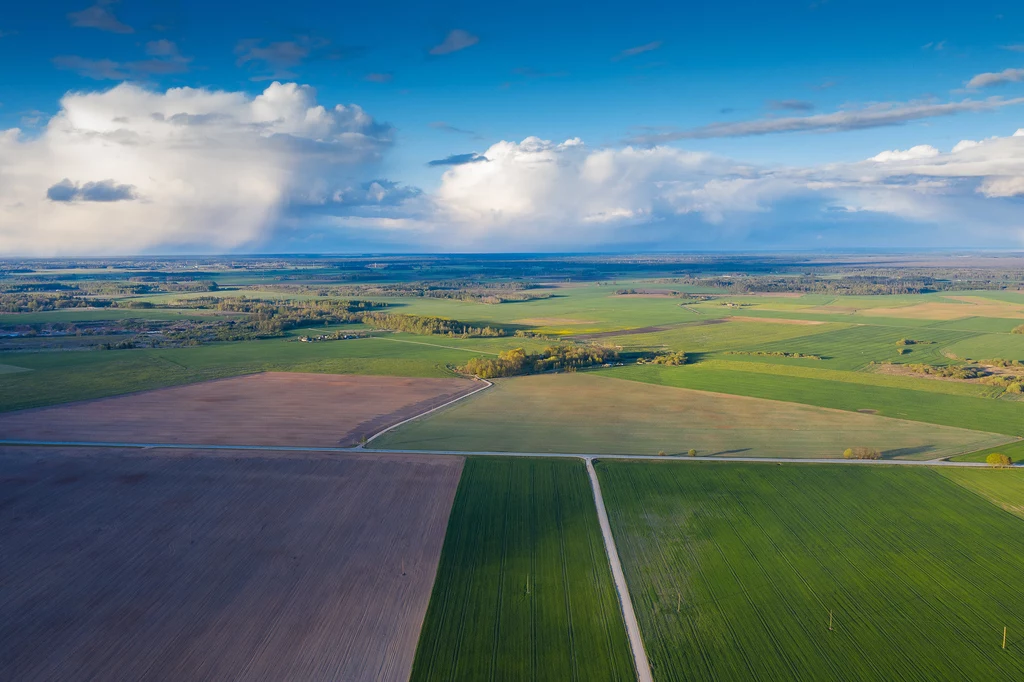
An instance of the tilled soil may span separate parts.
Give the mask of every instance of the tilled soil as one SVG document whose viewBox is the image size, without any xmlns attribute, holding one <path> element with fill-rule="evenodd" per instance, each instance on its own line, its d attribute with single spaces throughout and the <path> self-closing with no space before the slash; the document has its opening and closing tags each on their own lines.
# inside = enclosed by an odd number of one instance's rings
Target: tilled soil
<svg viewBox="0 0 1024 682">
<path fill-rule="evenodd" d="M 0 414 L 0 438 L 12 440 L 40 440 L 228 445 L 303 446 L 327 447 L 352 445 L 382 429 L 472 391 L 481 385 L 471 380 L 290 373 L 262 373 L 64 405 Z"/>
<path fill-rule="evenodd" d="M 25 681 L 130 680 L 407 680 L 431 590 L 451 506 L 462 468 L 462 458 L 346 454 L 340 455 L 276 453 L 0 447 L 0 547 L 4 547 L 0 583 L 0 679 Z"/>
</svg>

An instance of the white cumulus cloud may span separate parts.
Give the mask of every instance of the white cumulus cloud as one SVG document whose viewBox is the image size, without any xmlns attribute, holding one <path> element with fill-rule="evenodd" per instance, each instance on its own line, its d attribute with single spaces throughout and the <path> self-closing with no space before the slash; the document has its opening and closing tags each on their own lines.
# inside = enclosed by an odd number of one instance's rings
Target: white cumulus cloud
<svg viewBox="0 0 1024 682">
<path fill-rule="evenodd" d="M 30 137 L 15 129 L 0 133 L 0 253 L 29 255 L 115 253 L 136 253 L 159 249 L 227 250 L 254 243 L 266 236 L 291 197 L 315 177 L 322 183 L 375 163 L 391 142 L 392 130 L 355 105 L 326 107 L 317 103 L 313 88 L 274 82 L 260 95 L 179 87 L 161 93 L 126 83 L 102 92 L 70 93 L 61 100 L 61 108 L 37 137 Z"/>
<path fill-rule="evenodd" d="M 938 149 L 929 145 L 918 145 L 905 150 L 896 150 L 884 151 L 870 158 L 870 160 L 875 162 L 884 163 L 894 161 L 903 161 L 915 159 L 927 158 L 936 156 L 940 153 Z"/>
<path fill-rule="evenodd" d="M 792 215 L 799 214 L 807 223 L 835 219 L 843 214 L 872 214 L 897 224 L 907 221 L 941 230 L 978 229 L 995 239 L 1000 233 L 1017 240 L 1024 229 L 1024 216 L 1014 198 L 1024 195 L 1024 135 L 964 142 L 945 154 L 929 144 L 882 152 L 863 162 L 806 167 L 755 167 L 715 156 L 667 147 L 591 149 L 576 138 L 558 144 L 532 137 L 519 142 L 499 141 L 481 154 L 488 162 L 456 165 L 445 172 L 434 201 L 433 223 L 447 226 L 452 242 L 494 249 L 507 245 L 587 248 L 606 243 L 628 241 L 629 235 L 654 232 L 682 243 L 747 234 L 758 229 L 773 231 L 778 239 L 786 240 Z"/>
<path fill-rule="evenodd" d="M 450 225 L 461 243 L 494 244 L 498 242 L 530 245 L 578 243 L 580 247 L 594 246 L 603 240 L 618 239 L 632 226 L 687 217 L 684 221 L 706 231 L 709 225 L 723 223 L 730 215 L 763 213 L 788 182 L 763 171 L 708 154 L 665 147 L 646 148 L 592 149 L 576 138 L 557 143 L 532 137 L 517 142 L 502 141 L 493 145 L 482 154 L 488 162 L 457 165 L 445 172 L 435 200 L 436 219 Z"/>
</svg>

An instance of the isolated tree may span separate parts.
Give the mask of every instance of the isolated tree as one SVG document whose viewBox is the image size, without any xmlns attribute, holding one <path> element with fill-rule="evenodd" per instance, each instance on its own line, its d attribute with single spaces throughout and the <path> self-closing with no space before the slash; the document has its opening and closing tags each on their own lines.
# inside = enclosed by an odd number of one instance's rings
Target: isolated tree
<svg viewBox="0 0 1024 682">
<path fill-rule="evenodd" d="M 658 456 L 664 456 L 666 455 L 665 451 L 662 450 L 658 452 Z"/>
<path fill-rule="evenodd" d="M 991 453 L 986 458 L 986 463 L 995 468 L 1003 468 L 1011 466 L 1011 460 L 1007 455 L 1000 453 Z"/>
<path fill-rule="evenodd" d="M 697 455 L 697 450 L 692 448 L 688 451 L 688 455 L 691 457 L 693 457 Z"/>
</svg>

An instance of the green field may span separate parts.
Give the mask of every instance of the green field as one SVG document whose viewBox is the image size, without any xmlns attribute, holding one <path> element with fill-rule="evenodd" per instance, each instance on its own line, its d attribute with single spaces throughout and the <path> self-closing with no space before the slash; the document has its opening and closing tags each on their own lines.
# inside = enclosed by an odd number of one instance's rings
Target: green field
<svg viewBox="0 0 1024 682">
<path fill-rule="evenodd" d="M 692 447 L 702 455 L 733 455 L 771 457 L 841 457 L 845 448 L 863 446 L 878 448 L 886 458 L 934 459 L 962 453 L 1004 442 L 1005 436 L 793 404 L 649 385 L 609 378 L 593 373 L 568 373 L 501 380 L 492 388 L 438 413 L 386 433 L 373 444 L 381 448 L 474 451 L 552 452 L 655 455 L 660 451 L 673 455 L 684 454 Z"/>
<path fill-rule="evenodd" d="M 873 362 L 894 362 L 945 365 L 951 361 L 942 352 L 946 346 L 969 337 L 971 333 L 965 332 L 931 329 L 905 329 L 861 325 L 785 341 L 764 344 L 760 349 L 768 351 L 797 352 L 822 356 L 821 366 L 828 369 L 853 370 L 862 368 Z M 897 346 L 896 342 L 902 338 L 907 338 L 921 342 L 929 342 L 906 346 Z M 903 355 L 899 354 L 900 349 L 907 352 Z"/>
<path fill-rule="evenodd" d="M 0 313 L 0 328 L 31 324 L 91 322 L 132 319 L 149 320 L 204 320 L 216 315 L 224 318 L 225 314 L 199 310 L 137 309 L 126 309 L 106 308 L 102 309 L 84 308 L 70 308 L 58 310 L 21 313 Z M 227 317 L 237 317 L 237 315 L 227 315 Z"/>
<path fill-rule="evenodd" d="M 594 506 L 594 499 L 583 463 L 577 460 L 499 459 L 468 458 L 451 514 L 437 576 L 416 655 L 412 682 L 478 682 L 483 680 L 587 682 L 635 680 L 632 660 Z"/>
<path fill-rule="evenodd" d="M 1012 469 L 943 468 L 940 472 L 950 480 L 980 495 L 1006 511 L 1024 518 L 1024 471 Z"/>
<path fill-rule="evenodd" d="M 972 462 L 984 462 L 988 454 L 995 453 L 999 453 L 1007 455 L 1015 463 L 1024 461 L 1024 440 L 1020 440 L 1009 443 L 1000 445 L 978 451 L 957 456 L 952 458 L 953 461 Z"/>
<path fill-rule="evenodd" d="M 760 357 L 737 355 L 715 355 L 706 360 L 701 360 L 700 365 L 701 370 L 726 370 L 783 376 L 798 377 L 839 382 L 957 395 L 980 397 L 997 397 L 1003 393 L 1003 388 L 985 384 L 962 381 L 944 381 L 933 378 L 911 375 L 885 373 L 882 366 L 874 366 L 875 371 L 857 371 L 825 369 L 812 361 L 783 359 L 763 362 Z"/>
<path fill-rule="evenodd" d="M 1024 298 L 1019 292 L 980 291 L 896 296 L 840 296 L 821 294 L 723 296 L 719 289 L 623 277 L 620 281 L 564 282 L 527 290 L 550 298 L 498 304 L 415 296 L 359 296 L 388 304 L 391 312 L 448 317 L 479 326 L 501 326 L 549 335 L 547 339 L 502 338 L 470 339 L 386 333 L 377 339 L 313 344 L 288 343 L 283 339 L 214 343 L 198 347 L 98 351 L 83 346 L 122 337 L 41 337 L 11 341 L 16 350 L 0 351 L 2 364 L 34 371 L 0 374 L 0 411 L 78 400 L 266 370 L 446 377 L 472 356 L 485 356 L 518 346 L 535 350 L 572 336 L 619 347 L 628 363 L 638 352 L 685 351 L 692 365 L 679 368 L 625 366 L 599 371 L 618 378 L 851 411 L 871 411 L 884 416 L 1009 435 L 1024 435 L 1024 402 L 1002 394 L 1002 387 L 895 374 L 884 362 L 947 365 L 958 357 L 1014 357 L 1024 353 L 1024 336 L 1006 333 L 1017 320 L 983 315 L 1011 315 Z M 61 322 L 95 322 L 111 318 L 208 319 L 210 311 L 109 309 L 73 309 L 0 315 L 0 326 Z M 318 278 L 345 270 L 334 266 L 307 269 L 285 268 L 263 271 L 210 270 L 221 285 L 251 283 L 257 288 L 218 291 L 215 295 L 306 300 L 319 297 L 309 289 L 266 291 L 258 288 L 259 283 L 281 284 L 277 277 L 304 274 Z M 707 302 L 662 295 L 618 295 L 621 287 L 658 291 L 715 291 L 718 295 Z M 629 434 L 637 450 L 672 450 L 659 433 L 649 438 Z M 140 297 L 162 302 L 208 296 L 210 292 L 177 292 Z M 820 360 L 757 355 L 757 351 L 820 355 Z M 899 338 L 931 342 L 902 347 L 909 352 L 899 355 Z M 408 281 L 415 271 L 405 269 L 394 281 Z M 302 327 L 286 333 L 291 338 L 310 331 Z M 708 443 L 708 451 L 736 449 Z M 480 264 L 454 269 L 469 274 Z M 542 432 L 540 438 L 557 441 L 559 437 Z M 528 271 L 543 272 L 543 266 L 530 264 Z M 54 352 L 61 343 L 74 352 Z M 578 425 L 565 423 L 570 433 Z"/>
<path fill-rule="evenodd" d="M 948 395 L 934 392 L 792 376 L 781 376 L 702 366 L 671 367 L 650 365 L 617 367 L 598 370 L 598 374 L 647 383 L 786 401 L 852 411 L 873 410 L 879 415 L 1016 436 L 1024 435 L 1024 402 L 957 395 Z"/>
<path fill-rule="evenodd" d="M 626 349 L 637 348 L 662 348 L 699 352 L 738 349 L 762 349 L 767 344 L 826 332 L 836 329 L 839 325 L 832 324 L 810 325 L 783 324 L 771 322 L 743 321 L 720 321 L 716 319 L 691 322 L 660 331 L 638 334 L 608 336 L 600 339 L 602 343 L 619 345 Z"/>
<path fill-rule="evenodd" d="M 452 339 L 444 337 L 425 337 L 402 334 L 388 334 L 379 338 L 313 343 L 302 343 L 280 339 L 212 344 L 188 348 L 32 353 L 4 353 L 3 363 L 35 371 L 16 373 L 0 373 L 0 411 L 4 411 L 100 397 L 263 371 L 279 371 L 386 375 L 420 377 L 451 377 L 454 373 L 447 367 L 463 364 L 468 358 L 527 343 L 541 343 L 525 339 Z"/>
<path fill-rule="evenodd" d="M 1024 678 L 1024 596 L 1012 576 L 1024 568 L 1024 523 L 930 469 L 838 466 L 604 461 L 597 467 L 617 544 L 656 680 L 950 680 L 1008 680 Z M 1000 649 L 1003 626 L 1009 628 L 1008 650 Z M 828 631 L 830 610 L 834 616 L 834 630 Z"/>
<path fill-rule="evenodd" d="M 940 327 L 945 329 L 969 331 L 1000 333 L 1010 333 L 1012 329 L 1021 324 L 1021 320 L 1001 318 L 969 317 L 951 321 L 935 322 L 928 326 Z"/>
<path fill-rule="evenodd" d="M 975 360 L 995 359 L 1018 360 L 1024 362 L 1024 334 L 983 334 L 959 342 L 949 347 L 949 351 L 961 358 L 969 358 Z"/>
</svg>

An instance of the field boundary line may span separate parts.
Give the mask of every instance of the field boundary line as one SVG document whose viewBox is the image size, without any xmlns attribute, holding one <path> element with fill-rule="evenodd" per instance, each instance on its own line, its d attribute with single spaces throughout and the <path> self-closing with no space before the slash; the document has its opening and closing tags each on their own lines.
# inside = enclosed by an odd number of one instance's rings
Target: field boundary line
<svg viewBox="0 0 1024 682">
<path fill-rule="evenodd" d="M 620 606 L 633 655 L 638 682 L 653 682 L 653 677 L 635 613 L 615 543 L 596 472 L 593 466 L 593 457 L 586 457 L 585 462 L 590 479 L 599 521 L 613 578 L 619 598 Z"/>
<path fill-rule="evenodd" d="M 423 342 L 401 339 L 390 338 L 385 336 L 369 336 L 365 338 L 377 339 L 396 342 L 429 346 L 437 348 L 442 348 L 474 353 L 496 356 L 501 355 L 498 353 L 478 350 Z"/>
<path fill-rule="evenodd" d="M 664 456 L 604 453 L 572 453 L 497 451 L 408 449 L 385 448 L 375 449 L 355 447 L 221 444 L 207 444 L 139 442 L 75 441 L 8 439 L 0 439 L 0 446 L 77 447 L 88 447 L 130 449 L 210 450 L 348 454 L 405 455 L 430 455 L 464 457 L 470 456 L 633 460 L 686 462 L 691 463 L 728 462 L 773 464 L 828 464 L 852 466 L 914 466 L 937 467 L 990 468 L 986 462 L 961 462 L 945 460 L 878 460 L 831 458 L 798 458 L 738 457 L 668 455 Z M 1014 464 L 1010 468 L 1024 468 L 1024 464 Z"/>
<path fill-rule="evenodd" d="M 382 435 L 403 425 L 418 419 L 476 394 L 493 386 L 492 382 L 482 379 L 476 379 L 482 381 L 485 385 L 461 396 L 399 422 L 385 428 L 369 437 L 362 443 L 356 447 L 362 449 L 371 442 Z"/>
</svg>

